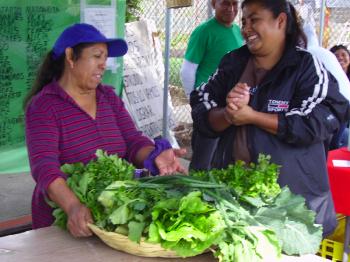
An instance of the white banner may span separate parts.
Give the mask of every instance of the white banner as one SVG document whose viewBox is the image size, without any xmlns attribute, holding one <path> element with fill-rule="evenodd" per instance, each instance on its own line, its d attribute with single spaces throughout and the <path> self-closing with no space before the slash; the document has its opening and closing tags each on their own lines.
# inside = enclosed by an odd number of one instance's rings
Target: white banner
<svg viewBox="0 0 350 262">
<path fill-rule="evenodd" d="M 156 32 L 156 28 L 154 22 L 150 20 L 143 20 L 137 22 L 127 23 L 125 26 L 125 39 L 128 44 L 128 52 L 124 57 L 124 85 L 125 87 L 123 99 L 127 105 L 127 107 L 132 115 L 137 126 L 141 130 L 148 136 L 152 138 L 162 135 L 163 106 L 164 67 L 160 42 Z M 170 129 L 175 126 L 175 122 L 172 110 L 170 95 L 168 95 L 169 113 L 169 122 L 168 124 Z"/>
</svg>

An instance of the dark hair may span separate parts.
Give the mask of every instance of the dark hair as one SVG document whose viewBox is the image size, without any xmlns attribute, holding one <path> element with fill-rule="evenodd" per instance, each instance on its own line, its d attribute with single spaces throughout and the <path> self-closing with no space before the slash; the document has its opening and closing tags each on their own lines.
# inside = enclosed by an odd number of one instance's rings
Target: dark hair
<svg viewBox="0 0 350 262">
<path fill-rule="evenodd" d="M 277 18 L 280 13 L 285 13 L 287 16 L 286 41 L 287 44 L 293 46 L 299 46 L 306 49 L 307 43 L 307 39 L 305 34 L 302 28 L 302 24 L 297 15 L 297 13 L 293 5 L 289 1 L 285 0 L 244 0 L 241 6 L 242 10 L 246 5 L 257 4 L 261 6 L 266 9 L 270 10 L 272 13 L 274 18 Z"/>
<path fill-rule="evenodd" d="M 339 50 L 342 49 L 346 51 L 349 55 L 350 57 L 350 52 L 346 46 L 342 44 L 338 44 L 340 45 L 335 45 L 329 50 L 333 53 L 334 53 Z"/>
<path fill-rule="evenodd" d="M 25 110 L 32 98 L 42 90 L 44 86 L 45 86 L 54 80 L 59 80 L 63 73 L 65 63 L 65 54 L 64 54 L 54 61 L 53 57 L 53 53 L 51 49 L 45 56 L 37 72 L 36 77 L 31 88 L 31 89 L 25 98 L 23 104 Z M 82 43 L 72 47 L 73 51 L 73 60 L 75 61 L 79 59 L 84 48 L 92 45 L 92 43 Z"/>
</svg>

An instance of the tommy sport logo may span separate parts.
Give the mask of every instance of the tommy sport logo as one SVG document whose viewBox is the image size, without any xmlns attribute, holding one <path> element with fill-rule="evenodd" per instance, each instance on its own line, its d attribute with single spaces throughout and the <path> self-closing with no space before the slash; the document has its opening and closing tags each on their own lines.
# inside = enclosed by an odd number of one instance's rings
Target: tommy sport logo
<svg viewBox="0 0 350 262">
<path fill-rule="evenodd" d="M 279 100 L 274 100 L 270 99 L 268 103 L 268 112 L 284 112 L 288 111 L 289 105 L 289 101 Z"/>
</svg>

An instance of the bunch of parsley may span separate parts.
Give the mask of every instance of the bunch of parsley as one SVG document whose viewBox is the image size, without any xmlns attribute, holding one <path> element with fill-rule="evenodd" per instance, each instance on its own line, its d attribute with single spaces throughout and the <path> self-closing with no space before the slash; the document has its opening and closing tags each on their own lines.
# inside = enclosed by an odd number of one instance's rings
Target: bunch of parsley
<svg viewBox="0 0 350 262">
<path fill-rule="evenodd" d="M 201 178 L 204 180 L 210 179 L 209 174 L 214 177 L 214 179 L 220 183 L 223 183 L 227 185 L 238 195 L 242 197 L 258 197 L 264 199 L 274 198 L 281 190 L 277 182 L 280 166 L 270 162 L 271 157 L 268 155 L 259 154 L 257 163 L 244 164 L 246 163 L 239 160 L 234 164 L 230 164 L 226 169 L 213 169 L 209 172 L 203 171 L 191 171 L 190 175 Z"/>
<path fill-rule="evenodd" d="M 129 180 L 133 179 L 135 167 L 125 160 L 120 158 L 116 155 L 109 155 L 105 152 L 101 150 L 96 150 L 96 159 L 92 160 L 86 165 L 82 163 L 64 164 L 60 169 L 68 176 L 67 180 L 67 184 L 72 190 L 81 202 L 85 204 L 91 211 L 93 217 L 99 226 L 104 226 L 107 222 L 107 216 L 102 205 L 98 201 L 98 197 L 106 187 L 115 181 L 122 180 Z M 55 224 L 62 228 L 66 228 L 67 221 L 67 217 L 63 210 L 54 203 L 49 201 L 49 204 L 55 208 L 53 214 L 55 218 Z"/>
</svg>

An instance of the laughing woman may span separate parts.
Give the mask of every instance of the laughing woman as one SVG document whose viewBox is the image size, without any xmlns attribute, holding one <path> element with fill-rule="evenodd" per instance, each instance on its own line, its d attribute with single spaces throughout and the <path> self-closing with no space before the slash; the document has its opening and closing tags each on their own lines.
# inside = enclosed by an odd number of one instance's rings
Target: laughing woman
<svg viewBox="0 0 350 262">
<path fill-rule="evenodd" d="M 90 211 L 86 206 L 82 204 L 66 184 L 66 175 L 60 170 L 60 166 L 66 163 L 82 162 L 86 163 L 95 158 L 96 149 L 101 149 L 110 154 L 116 154 L 139 167 L 146 167 L 155 174 L 166 174 L 174 172 L 185 172 L 176 156 L 185 153 L 181 150 L 173 150 L 167 140 L 158 140 L 154 143 L 137 130 L 124 106 L 122 101 L 115 93 L 113 88 L 101 83 L 102 77 L 106 69 L 107 57 L 123 56 L 127 51 L 127 43 L 121 39 L 108 39 L 93 26 L 86 24 L 75 24 L 65 29 L 55 43 L 52 49 L 47 55 L 39 71 L 34 85 L 25 102 L 26 112 L 26 138 L 32 175 L 36 183 L 32 201 L 32 217 L 34 229 L 49 226 L 53 223 L 52 210 L 44 199 L 48 198 L 58 204 L 66 213 L 68 217 L 67 227 L 72 235 L 76 237 L 88 236 L 92 234 L 87 225 L 92 219 Z"/>
<path fill-rule="evenodd" d="M 350 81 L 350 52 L 345 45 L 334 45 L 330 50 L 336 57 L 343 70 L 347 76 Z M 335 149 L 346 146 L 348 145 L 349 133 L 348 123 L 343 123 L 337 133 L 334 136 L 330 144 L 330 149 Z"/>
<path fill-rule="evenodd" d="M 350 52 L 346 46 L 342 45 L 335 45 L 329 50 L 333 53 L 334 53 L 342 68 L 350 80 Z"/>
<path fill-rule="evenodd" d="M 223 168 L 237 160 L 242 160 L 247 163 L 256 161 L 259 153 L 270 154 L 273 162 L 282 166 L 278 183 L 282 186 L 288 185 L 292 192 L 303 195 L 306 199 L 308 207 L 317 213 L 316 222 L 323 225 L 325 236 L 331 233 L 336 225 L 336 218 L 327 175 L 325 143 L 333 133 L 350 115 L 349 103 L 339 92 L 336 80 L 328 73 L 322 64 L 303 48 L 306 46 L 306 38 L 297 19 L 294 7 L 287 0 L 244 0 L 242 4 L 242 34 L 246 42 L 245 46 L 229 53 L 222 59 L 219 68 L 205 84 L 191 94 L 192 115 L 194 124 L 199 131 L 210 137 L 219 137 L 220 141 L 213 162 L 213 167 Z"/>
</svg>

